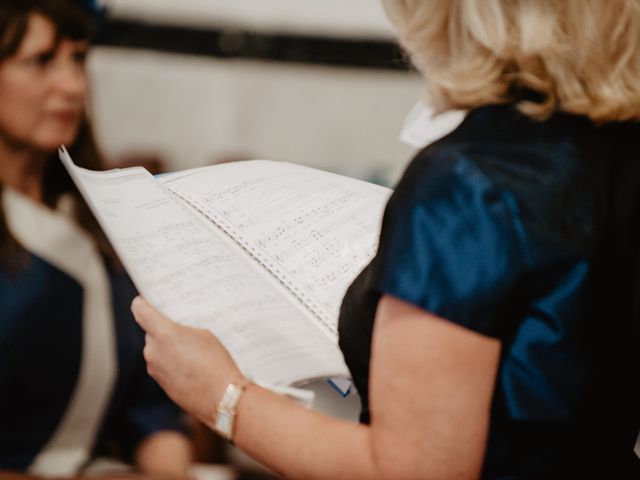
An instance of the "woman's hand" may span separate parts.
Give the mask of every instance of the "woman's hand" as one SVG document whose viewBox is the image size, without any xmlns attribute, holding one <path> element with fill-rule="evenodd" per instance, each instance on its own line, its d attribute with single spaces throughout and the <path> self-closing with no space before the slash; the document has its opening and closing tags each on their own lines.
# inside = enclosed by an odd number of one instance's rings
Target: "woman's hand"
<svg viewBox="0 0 640 480">
<path fill-rule="evenodd" d="M 132 304 L 132 311 L 138 323 L 146 331 L 144 354 L 147 365 L 147 371 L 176 403 L 205 423 L 211 425 L 217 405 L 227 386 L 241 378 L 242 374 L 228 352 L 215 336 L 208 331 L 180 325 L 170 320 L 155 309 L 141 297 L 136 297 Z"/>
</svg>

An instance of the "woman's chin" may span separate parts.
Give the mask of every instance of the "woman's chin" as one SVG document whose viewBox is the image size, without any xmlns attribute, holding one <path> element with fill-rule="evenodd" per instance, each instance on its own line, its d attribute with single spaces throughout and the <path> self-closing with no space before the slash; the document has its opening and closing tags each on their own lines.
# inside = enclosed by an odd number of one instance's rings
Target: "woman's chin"
<svg viewBox="0 0 640 480">
<path fill-rule="evenodd" d="M 42 151 L 51 152 L 57 150 L 62 145 L 70 146 L 74 143 L 77 137 L 78 128 L 75 128 L 65 132 L 56 132 L 53 134 L 43 135 L 40 137 L 33 140 L 33 147 L 38 150 Z"/>
</svg>

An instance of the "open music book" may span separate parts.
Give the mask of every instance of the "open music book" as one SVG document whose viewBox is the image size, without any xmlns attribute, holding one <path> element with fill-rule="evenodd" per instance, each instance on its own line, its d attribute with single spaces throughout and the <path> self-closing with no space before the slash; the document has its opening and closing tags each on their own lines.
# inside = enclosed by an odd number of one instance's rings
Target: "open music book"
<svg viewBox="0 0 640 480">
<path fill-rule="evenodd" d="M 346 177 L 289 163 L 258 160 L 223 164 L 154 177 L 141 167 L 95 172 L 75 166 L 63 147 L 60 158 L 100 223 L 141 294 L 160 311 L 177 322 L 210 330 L 222 341 L 245 374 L 255 381 L 276 387 L 299 384 L 312 379 L 350 376 L 337 343 L 337 319 L 342 298 L 350 283 L 375 254 L 383 209 L 390 193 L 389 189 Z"/>
</svg>

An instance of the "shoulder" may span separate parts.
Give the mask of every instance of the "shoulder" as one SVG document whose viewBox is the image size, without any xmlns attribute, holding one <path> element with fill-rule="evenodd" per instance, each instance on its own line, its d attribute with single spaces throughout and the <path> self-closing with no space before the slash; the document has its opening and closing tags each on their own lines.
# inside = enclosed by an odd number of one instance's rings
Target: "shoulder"
<svg viewBox="0 0 640 480">
<path fill-rule="evenodd" d="M 555 262 L 580 255 L 572 240 L 590 220 L 589 215 L 579 216 L 588 189 L 575 188 L 579 182 L 574 176 L 581 157 L 577 152 L 583 148 L 580 137 L 571 132 L 572 124 L 536 124 L 505 107 L 474 112 L 456 131 L 418 153 L 407 169 L 390 200 L 384 217 L 378 253 L 373 274 L 376 289 L 483 333 L 494 334 L 499 328 L 495 319 L 522 278 L 530 272 L 545 267 L 551 259 Z M 587 222 L 579 223 L 579 218 L 586 218 Z"/>
<path fill-rule="evenodd" d="M 560 175 L 565 171 L 579 168 L 582 157 L 602 152 L 599 140 L 600 132 L 587 118 L 558 114 L 544 121 L 534 120 L 518 112 L 513 105 L 491 105 L 471 111 L 459 127 L 448 135 L 424 148 L 414 158 L 407 171 L 407 175 L 419 175 L 423 181 L 425 175 L 440 175 L 454 173 L 468 173 L 471 166 L 480 170 L 485 176 L 499 184 L 514 186 L 518 183 L 528 182 L 543 189 L 546 182 L 535 181 L 546 175 L 557 177 L 557 182 L 567 182 L 569 177 Z"/>
<path fill-rule="evenodd" d="M 532 230 L 557 238 L 557 240 L 589 249 L 597 229 L 600 192 L 606 188 L 602 182 L 607 176 L 611 146 L 603 132 L 586 118 L 562 114 L 558 114 L 545 121 L 536 121 L 519 113 L 510 105 L 485 107 L 471 112 L 457 130 L 419 152 L 413 160 L 398 185 L 396 197 L 419 204 L 445 198 L 457 198 L 469 205 L 468 199 L 479 197 L 488 200 L 499 198 L 510 203 L 520 220 Z"/>
</svg>

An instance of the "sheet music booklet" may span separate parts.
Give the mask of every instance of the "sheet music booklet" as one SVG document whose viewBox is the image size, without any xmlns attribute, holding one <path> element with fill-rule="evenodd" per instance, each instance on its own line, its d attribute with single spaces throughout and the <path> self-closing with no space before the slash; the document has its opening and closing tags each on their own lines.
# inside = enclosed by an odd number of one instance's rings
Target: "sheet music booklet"
<svg viewBox="0 0 640 480">
<path fill-rule="evenodd" d="M 337 319 L 342 298 L 349 285 L 376 252 L 382 212 L 391 190 L 376 185 L 299 165 L 263 160 L 243 161 L 193 169 L 155 177 L 141 167 L 96 172 L 77 167 L 62 146 L 59 156 L 105 232 L 139 291 L 155 307 L 176 322 L 212 331 L 222 342 L 248 378 L 278 391 L 315 379 L 334 378 L 333 386 L 347 394 L 349 373 L 337 344 Z"/>
</svg>

